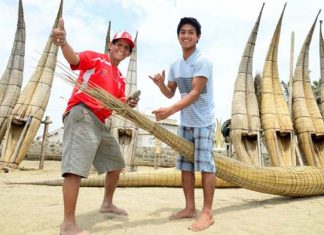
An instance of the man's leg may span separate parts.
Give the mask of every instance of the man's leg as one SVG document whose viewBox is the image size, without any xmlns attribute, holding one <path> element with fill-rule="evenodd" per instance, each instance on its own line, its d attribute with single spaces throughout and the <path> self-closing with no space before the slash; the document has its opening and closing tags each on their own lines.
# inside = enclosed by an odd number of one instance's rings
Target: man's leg
<svg viewBox="0 0 324 235">
<path fill-rule="evenodd" d="M 80 229 L 76 223 L 75 214 L 76 205 L 79 192 L 81 177 L 77 175 L 71 174 L 66 174 L 65 177 L 62 189 L 63 189 L 64 212 L 64 219 L 60 229 L 60 234 L 63 235 L 77 235 L 77 234 L 81 235 L 86 235 L 91 234 L 87 231 L 83 231 L 85 230 Z"/>
<path fill-rule="evenodd" d="M 127 213 L 124 209 L 116 207 L 113 203 L 113 196 L 119 180 L 119 177 L 121 170 L 113 170 L 115 171 L 108 172 L 106 173 L 105 182 L 105 191 L 103 201 L 101 207 L 99 211 L 103 213 L 113 213 L 121 215 L 127 215 Z"/>
<path fill-rule="evenodd" d="M 194 172 L 185 171 L 181 171 L 182 179 L 183 190 L 184 192 L 186 204 L 185 203 L 185 208 L 172 215 L 169 217 L 171 220 L 175 220 L 185 218 L 189 218 L 196 217 L 196 211 L 194 197 L 195 176 Z"/>
<path fill-rule="evenodd" d="M 215 188 L 215 181 L 216 181 L 214 173 L 202 173 L 202 182 L 204 201 L 203 207 L 201 212 L 197 219 L 189 228 L 190 229 L 194 231 L 201 231 L 206 229 L 214 223 L 212 210 L 213 200 Z"/>
</svg>

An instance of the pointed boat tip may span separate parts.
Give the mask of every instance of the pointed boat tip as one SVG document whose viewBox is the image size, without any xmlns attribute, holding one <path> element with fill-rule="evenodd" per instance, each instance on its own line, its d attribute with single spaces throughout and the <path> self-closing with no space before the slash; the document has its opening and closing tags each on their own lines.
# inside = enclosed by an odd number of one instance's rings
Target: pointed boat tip
<svg viewBox="0 0 324 235">
<path fill-rule="evenodd" d="M 265 2 L 263 2 L 261 10 L 262 11 L 265 5 Z"/>
<path fill-rule="evenodd" d="M 287 2 L 285 2 L 283 10 L 284 11 L 287 5 Z"/>
<path fill-rule="evenodd" d="M 319 9 L 317 16 L 318 17 L 321 12 L 321 9 Z"/>
</svg>

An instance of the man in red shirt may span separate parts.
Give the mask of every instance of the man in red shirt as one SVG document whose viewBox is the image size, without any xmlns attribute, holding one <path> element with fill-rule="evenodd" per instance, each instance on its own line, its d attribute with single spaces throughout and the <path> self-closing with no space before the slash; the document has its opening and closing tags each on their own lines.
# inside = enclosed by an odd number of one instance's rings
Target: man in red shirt
<svg viewBox="0 0 324 235">
<path fill-rule="evenodd" d="M 68 102 L 68 105 L 64 113 L 64 128 L 62 152 L 62 164 L 61 171 L 64 178 L 63 189 L 64 211 L 64 217 L 63 222 L 60 228 L 60 234 L 91 234 L 87 231 L 83 230 L 77 225 L 75 217 L 75 211 L 80 185 L 81 178 L 87 177 L 93 164 L 99 174 L 106 173 L 104 198 L 100 210 L 103 213 L 114 213 L 123 215 L 127 215 L 126 211 L 113 205 L 113 195 L 118 183 L 120 171 L 124 168 L 125 164 L 117 142 L 104 124 L 106 118 L 110 116 L 112 111 L 105 108 L 93 98 L 74 87 L 71 97 Z M 64 57 L 70 65 L 72 70 L 81 70 L 77 81 L 85 85 L 94 85 L 99 86 L 114 96 L 132 107 L 137 106 L 137 100 L 132 98 L 125 98 L 125 80 L 118 68 L 119 63 L 130 55 L 135 45 L 130 34 L 124 31 L 116 34 L 113 38 L 109 45 L 110 49 L 109 54 L 104 54 L 91 51 L 86 51 L 79 53 L 75 53 L 73 49 L 66 41 L 66 32 L 64 28 L 64 22 L 62 17 L 59 22 L 59 27 L 52 30 L 52 41 L 55 45 L 60 46 Z"/>
</svg>

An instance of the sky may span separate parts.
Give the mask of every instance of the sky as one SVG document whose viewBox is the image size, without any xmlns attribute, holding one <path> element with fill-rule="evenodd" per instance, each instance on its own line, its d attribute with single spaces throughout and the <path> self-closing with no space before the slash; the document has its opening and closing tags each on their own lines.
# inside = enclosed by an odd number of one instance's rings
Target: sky
<svg viewBox="0 0 324 235">
<path fill-rule="evenodd" d="M 295 33 L 294 48 L 294 65 L 307 34 L 319 10 L 324 7 L 324 0 L 296 0 L 292 1 L 272 0 L 263 1 L 257 0 L 236 1 L 232 0 L 155 0 L 64 0 L 63 14 L 68 43 L 77 51 L 91 50 L 100 52 L 104 52 L 108 22 L 111 21 L 111 35 L 119 31 L 126 30 L 134 36 L 138 31 L 137 48 L 137 72 L 138 88 L 141 92 L 141 98 L 139 104 L 139 111 L 149 115 L 153 110 L 171 105 L 181 99 L 178 93 L 171 99 L 165 98 L 148 76 L 153 75 L 165 69 L 167 75 L 170 62 L 182 55 L 176 32 L 177 24 L 182 17 L 189 16 L 197 18 L 202 26 L 202 32 L 198 47 L 202 52 L 210 58 L 213 64 L 215 104 L 216 117 L 222 121 L 229 119 L 231 115 L 231 103 L 239 64 L 248 38 L 264 1 L 265 3 L 254 52 L 253 67 L 253 75 L 262 71 L 265 58 L 273 33 L 285 3 L 287 3 L 282 25 L 278 56 L 279 74 L 280 80 L 287 82 L 290 75 L 290 61 L 291 33 Z M 24 15 L 26 27 L 26 44 L 23 88 L 30 79 L 49 36 L 60 4 L 60 0 L 23 0 Z M 9 59 L 15 35 L 18 13 L 18 0 L 0 0 L 0 13 L 0 76 L 2 76 Z M 49 132 L 62 126 L 61 117 L 73 88 L 59 78 L 55 76 L 49 101 L 44 117 L 49 115 L 53 123 L 49 126 Z M 316 26 L 310 48 L 310 77 L 312 81 L 320 79 L 319 52 L 319 21 Z M 122 72 L 126 77 L 128 60 L 124 60 L 119 67 Z M 61 51 L 59 51 L 58 60 L 65 63 Z M 177 113 L 170 117 L 179 121 L 179 114 Z M 324 11 L 319 16 L 319 20 L 324 19 Z"/>
</svg>

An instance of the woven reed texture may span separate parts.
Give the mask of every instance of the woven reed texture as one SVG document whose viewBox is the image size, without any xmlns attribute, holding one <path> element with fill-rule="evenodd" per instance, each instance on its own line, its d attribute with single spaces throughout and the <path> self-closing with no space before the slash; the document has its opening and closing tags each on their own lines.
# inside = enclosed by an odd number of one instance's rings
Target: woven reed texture
<svg viewBox="0 0 324 235">
<path fill-rule="evenodd" d="M 311 84 L 309 76 L 309 48 L 316 23 L 320 10 L 306 38 L 298 58 L 294 74 L 293 85 L 293 99 L 292 108 L 295 128 L 298 138 L 299 144 L 303 153 L 306 158 L 308 165 L 324 167 L 324 153 L 318 150 L 324 148 L 324 138 L 320 138 L 324 136 L 324 123 L 311 88 Z"/>
<path fill-rule="evenodd" d="M 50 37 L 49 37 L 37 66 L 30 80 L 23 90 L 12 112 L 12 118 L 10 118 L 11 122 L 8 124 L 8 128 L 6 132 L 6 139 L 2 154 L 0 161 L 0 167 L 7 166 L 15 168 L 19 165 L 26 155 L 27 151 L 36 135 L 42 120 L 49 99 L 56 63 L 58 47 L 53 44 Z M 55 21 L 53 28 L 57 26 L 59 18 L 62 16 L 63 2 L 62 0 Z M 28 118 L 32 118 L 29 125 Z M 22 123 L 17 125 L 17 120 Z M 14 152 L 18 150 L 18 154 Z"/>
<path fill-rule="evenodd" d="M 120 174 L 119 182 L 118 183 L 118 187 L 182 187 L 181 178 L 181 172 L 174 169 L 156 170 L 152 171 L 132 172 L 127 172 Z M 81 179 L 81 187 L 104 187 L 105 175 L 101 175 L 99 176 L 92 176 L 86 179 Z M 23 182 L 11 182 L 11 184 L 27 184 L 40 185 L 57 186 L 61 186 L 63 182 L 63 178 L 58 179 L 48 180 L 43 180 Z M 221 179 L 216 177 L 216 188 L 228 188 L 239 187 Z M 201 174 L 197 173 L 195 175 L 196 179 L 195 183 L 195 187 L 200 188 L 202 187 Z"/>
<path fill-rule="evenodd" d="M 265 145 L 267 149 L 273 166 L 291 166 L 296 165 L 295 154 L 292 142 L 293 126 L 287 103 L 283 94 L 280 82 L 278 70 L 278 47 L 283 16 L 286 7 L 286 3 L 285 5 L 278 22 L 269 47 L 263 69 L 263 73 L 261 83 L 261 121 L 264 132 Z"/>
<path fill-rule="evenodd" d="M 251 190 L 278 195 L 301 197 L 324 194 L 324 169 L 309 166 L 301 167 L 269 167 L 251 166 L 227 157 L 222 156 L 214 151 L 214 156 L 217 168 L 216 176 L 232 184 L 240 186 Z M 194 153 L 194 147 L 192 143 L 185 139 L 178 136 L 163 128 L 157 123 L 150 120 L 145 116 L 121 102 L 108 93 L 101 89 L 96 87 L 90 83 L 88 88 L 76 83 L 75 74 L 58 62 L 58 67 L 64 72 L 56 72 L 57 76 L 60 77 L 72 85 L 76 85 L 81 90 L 101 102 L 104 107 L 114 110 L 118 114 L 131 121 L 136 125 L 141 128 L 152 134 L 178 152 L 189 160 L 193 161 Z"/>
<path fill-rule="evenodd" d="M 24 62 L 25 50 L 25 27 L 24 14 L 23 9 L 22 0 L 19 0 L 18 13 L 18 18 L 16 31 L 13 45 L 8 63 L 5 71 L 1 78 L 0 83 L 0 142 L 1 142 L 5 134 L 8 124 L 10 114 L 11 115 L 13 108 L 16 104 L 20 93 L 23 79 Z"/>
<path fill-rule="evenodd" d="M 320 111 L 323 119 L 324 117 L 324 43 L 322 31 L 322 19 L 320 22 L 319 43 L 320 59 L 320 107 Z"/>
<path fill-rule="evenodd" d="M 233 145 L 238 157 L 238 159 L 246 163 L 260 165 L 258 154 L 257 139 L 258 134 L 261 128 L 258 104 L 254 88 L 252 72 L 253 54 L 259 26 L 264 4 L 263 5 L 247 42 L 240 64 L 238 74 L 235 82 L 232 102 L 231 121 L 231 130 L 230 134 Z"/>
</svg>

